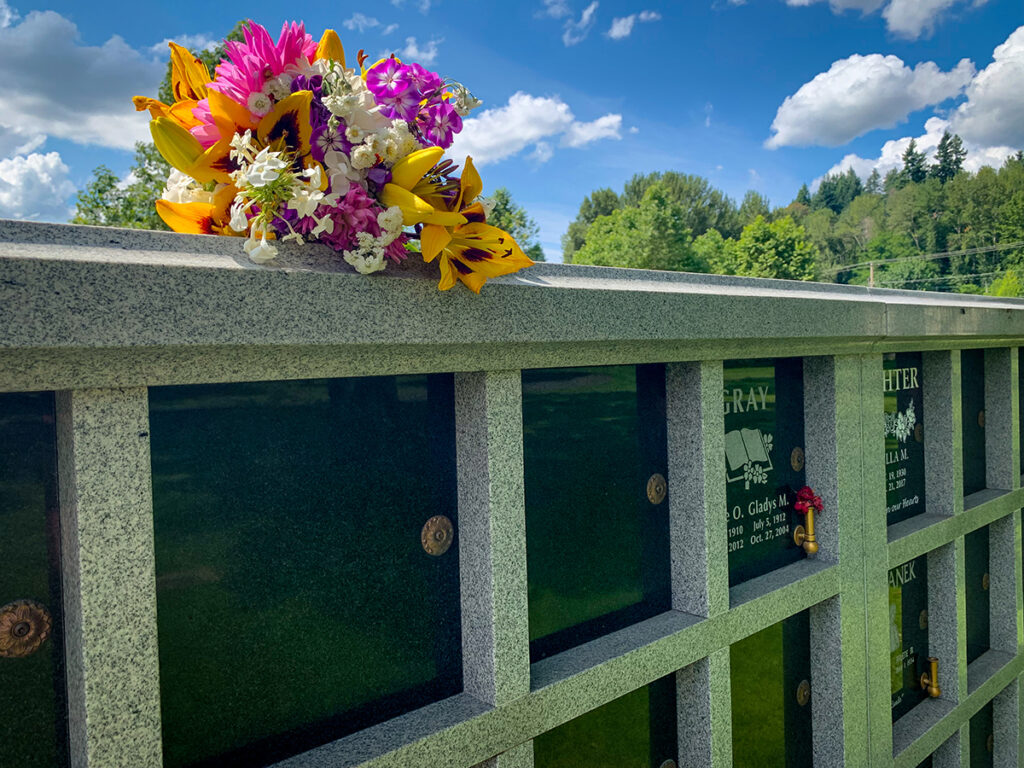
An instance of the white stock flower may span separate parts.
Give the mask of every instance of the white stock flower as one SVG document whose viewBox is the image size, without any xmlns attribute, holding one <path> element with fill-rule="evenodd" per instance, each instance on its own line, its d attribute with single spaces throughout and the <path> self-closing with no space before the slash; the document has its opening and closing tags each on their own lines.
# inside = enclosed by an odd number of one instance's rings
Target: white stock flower
<svg viewBox="0 0 1024 768">
<path fill-rule="evenodd" d="M 244 202 L 237 199 L 231 206 L 231 216 L 229 225 L 235 232 L 245 232 L 248 228 L 248 220 L 245 214 L 245 209 Z"/>
<path fill-rule="evenodd" d="M 258 233 L 253 231 L 250 236 L 246 241 L 244 245 L 244 249 L 254 263 L 265 263 L 276 257 L 277 253 L 277 248 L 270 243 L 266 236 L 266 231 L 263 230 Z M 257 233 L 259 236 L 257 240 Z"/>
<path fill-rule="evenodd" d="M 263 116 L 270 112 L 273 107 L 270 98 L 267 94 L 260 92 L 253 92 L 248 99 L 246 106 L 251 113 L 257 116 Z"/>
<path fill-rule="evenodd" d="M 209 204 L 213 202 L 213 193 L 206 191 L 191 177 L 173 168 L 168 178 L 161 198 L 174 203 L 190 203 L 197 202 Z"/>
<path fill-rule="evenodd" d="M 284 170 L 288 167 L 288 163 L 281 159 L 281 152 L 271 152 L 268 148 L 263 148 L 256 156 L 253 162 L 247 169 L 243 169 L 244 182 L 254 187 L 261 187 L 276 181 Z"/>
<path fill-rule="evenodd" d="M 376 161 L 376 155 L 365 145 L 361 145 L 353 149 L 351 156 L 351 163 L 353 168 L 358 169 L 366 169 L 372 167 Z"/>
</svg>

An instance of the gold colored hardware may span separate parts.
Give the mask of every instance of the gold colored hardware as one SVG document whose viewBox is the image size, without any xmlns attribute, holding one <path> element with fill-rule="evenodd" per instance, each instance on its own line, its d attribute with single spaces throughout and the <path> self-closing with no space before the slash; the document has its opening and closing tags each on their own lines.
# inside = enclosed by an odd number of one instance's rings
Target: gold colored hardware
<svg viewBox="0 0 1024 768">
<path fill-rule="evenodd" d="M 990 577 L 989 573 L 985 573 L 982 578 L 982 589 L 986 592 L 989 588 L 990 584 Z"/>
<path fill-rule="evenodd" d="M 978 414 L 977 419 L 979 427 L 984 428 L 985 426 L 985 411 L 981 410 Z"/>
<path fill-rule="evenodd" d="M 48 610 L 41 604 L 29 599 L 25 599 L 12 602 L 0 608 L 0 657 L 11 658 L 24 658 L 36 652 L 50 635 L 52 628 L 52 618 Z"/>
<path fill-rule="evenodd" d="M 922 631 L 928 628 L 928 612 L 926 608 L 920 612 L 919 617 L 919 627 Z"/>
<path fill-rule="evenodd" d="M 919 443 L 923 442 L 923 426 L 921 423 L 917 423 L 914 428 L 914 435 L 915 441 Z"/>
<path fill-rule="evenodd" d="M 446 516 L 440 515 L 430 518 L 424 525 L 421 532 L 421 543 L 423 548 L 429 555 L 440 556 L 447 552 L 454 540 L 454 531 L 452 523 Z"/>
<path fill-rule="evenodd" d="M 791 467 L 795 472 L 799 472 L 803 470 L 805 463 L 805 456 L 802 447 L 797 446 L 792 450 L 790 460 Z"/>
<path fill-rule="evenodd" d="M 814 508 L 809 508 L 805 515 L 806 530 L 803 524 L 795 527 L 793 534 L 793 539 L 796 545 L 802 547 L 807 554 L 812 556 L 817 553 L 819 548 L 816 539 L 814 528 Z"/>
<path fill-rule="evenodd" d="M 800 682 L 797 688 L 796 695 L 796 699 L 799 706 L 803 707 L 809 702 L 811 694 L 811 687 L 809 681 L 805 679 Z"/>
<path fill-rule="evenodd" d="M 928 657 L 929 670 L 923 673 L 920 678 L 920 685 L 922 689 L 927 691 L 930 698 L 938 698 L 942 694 L 938 681 L 938 659 L 935 657 Z"/>
<path fill-rule="evenodd" d="M 647 480 L 646 491 L 647 497 L 651 504 L 658 505 L 665 499 L 667 492 L 667 482 L 664 476 L 659 473 L 655 473 Z"/>
</svg>

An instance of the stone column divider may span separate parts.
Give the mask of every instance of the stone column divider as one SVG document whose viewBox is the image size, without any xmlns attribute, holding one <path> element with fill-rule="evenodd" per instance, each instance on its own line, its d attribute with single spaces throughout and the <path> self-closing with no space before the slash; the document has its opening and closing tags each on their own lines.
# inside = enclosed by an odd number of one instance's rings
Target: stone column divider
<svg viewBox="0 0 1024 768">
<path fill-rule="evenodd" d="M 72 768 L 159 768 L 162 764 L 159 674 L 157 642 L 155 566 L 147 392 L 146 388 L 58 391 L 56 408 L 70 740 Z"/>
<path fill-rule="evenodd" d="M 961 443 L 962 437 L 960 351 L 933 351 L 922 354 L 925 461 L 926 493 L 926 512 L 949 516 L 963 512 L 963 473 Z"/>
<path fill-rule="evenodd" d="M 1018 411 L 1016 375 L 1017 371 L 1016 358 L 1011 348 L 1002 347 L 985 350 L 985 441 L 986 463 L 986 488 L 1011 490 L 1019 486 L 1020 477 L 1019 466 L 1019 447 L 1015 439 L 1014 414 Z"/>
<path fill-rule="evenodd" d="M 461 590 L 463 656 L 465 692 L 493 706 L 501 706 L 530 693 L 530 679 L 525 512 L 523 470 L 522 405 L 521 374 L 519 370 L 458 373 L 455 379 L 456 437 L 458 473 L 458 531 Z"/>
</svg>

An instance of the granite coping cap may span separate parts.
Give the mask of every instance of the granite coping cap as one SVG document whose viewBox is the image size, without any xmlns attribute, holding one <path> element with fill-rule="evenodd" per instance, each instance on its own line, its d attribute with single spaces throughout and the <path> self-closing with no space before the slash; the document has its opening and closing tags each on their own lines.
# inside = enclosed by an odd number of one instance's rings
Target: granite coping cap
<svg viewBox="0 0 1024 768">
<path fill-rule="evenodd" d="M 368 276 L 358 275 L 331 250 L 321 245 L 280 244 L 280 256 L 267 266 L 250 263 L 236 238 L 0 220 L 0 349 L 234 345 L 438 344 L 826 339 L 867 341 L 953 336 L 1001 339 L 1024 336 L 1024 300 L 729 276 L 542 263 L 518 273 L 490 280 L 479 297 L 460 286 L 446 293 L 436 290 L 437 268 L 412 258 L 403 267 Z"/>
</svg>

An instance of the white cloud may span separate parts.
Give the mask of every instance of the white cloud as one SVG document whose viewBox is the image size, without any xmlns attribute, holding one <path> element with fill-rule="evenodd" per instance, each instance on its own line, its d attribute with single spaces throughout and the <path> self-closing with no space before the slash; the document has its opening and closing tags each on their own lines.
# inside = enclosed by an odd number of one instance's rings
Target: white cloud
<svg viewBox="0 0 1024 768">
<path fill-rule="evenodd" d="M 521 91 L 512 95 L 505 106 L 486 110 L 476 117 L 465 120 L 463 130 L 456 138 L 450 154 L 454 157 L 472 156 L 476 165 L 481 166 L 499 161 L 517 154 L 529 146 L 533 146 L 532 159 L 543 162 L 552 157 L 551 140 L 561 137 L 560 146 L 580 148 L 593 141 L 605 138 L 620 138 L 621 115 L 609 114 L 587 123 L 577 122 L 569 106 L 557 97 L 537 97 Z"/>
<path fill-rule="evenodd" d="M 873 129 L 890 128 L 906 120 L 912 112 L 941 103 L 960 94 L 975 74 L 974 64 L 965 58 L 951 71 L 943 73 L 934 62 L 921 62 L 911 70 L 898 56 L 856 55 L 834 62 L 828 71 L 819 74 L 783 101 L 771 126 L 772 134 L 764 145 L 769 148 L 815 145 L 839 146 Z"/>
<path fill-rule="evenodd" d="M 596 20 L 596 11 L 599 4 L 597 0 L 595 0 L 584 9 L 579 20 L 574 22 L 572 18 L 566 20 L 562 39 L 565 46 L 567 47 L 575 45 L 583 41 L 588 35 Z"/>
<path fill-rule="evenodd" d="M 420 12 L 426 14 L 430 9 L 432 4 L 431 0 L 416 0 L 415 4 Z M 391 4 L 394 6 L 399 7 L 403 6 L 405 0 L 391 0 Z"/>
<path fill-rule="evenodd" d="M 8 27 L 19 19 L 17 12 L 8 5 L 5 0 L 0 0 L 0 29 Z"/>
<path fill-rule="evenodd" d="M 645 10 L 637 14 L 631 14 L 627 16 L 613 19 L 611 26 L 606 34 L 610 39 L 617 40 L 628 37 L 631 33 L 637 21 L 642 22 L 651 22 L 661 20 L 661 15 L 654 11 Z"/>
<path fill-rule="evenodd" d="M 23 126 L 6 126 L 0 125 L 0 157 L 25 154 L 32 152 L 42 146 L 46 139 L 45 134 L 33 131 Z"/>
<path fill-rule="evenodd" d="M 592 121 L 584 123 L 576 122 L 572 123 L 562 137 L 561 144 L 566 147 L 579 148 L 598 140 L 608 138 L 621 139 L 622 116 L 618 114 L 607 114 Z"/>
<path fill-rule="evenodd" d="M 705 117 L 704 124 L 708 129 L 711 125 L 711 120 L 713 112 L 713 104 L 709 102 L 705 104 L 704 111 Z"/>
<path fill-rule="evenodd" d="M 402 59 L 415 62 L 425 66 L 429 66 L 435 63 L 439 54 L 438 45 L 443 42 L 443 39 L 432 40 L 421 46 L 417 41 L 416 37 L 411 36 L 406 38 L 405 42 L 405 46 L 396 51 Z"/>
<path fill-rule="evenodd" d="M 382 36 L 391 34 L 400 27 L 397 23 L 393 23 L 388 25 L 381 30 L 381 34 Z"/>
<path fill-rule="evenodd" d="M 566 0 L 544 0 L 544 9 L 538 12 L 537 16 L 545 16 L 553 18 L 563 18 L 571 15 L 571 8 Z"/>
<path fill-rule="evenodd" d="M 186 48 L 194 53 L 206 50 L 212 50 L 219 44 L 220 40 L 205 34 L 184 34 L 167 38 L 149 47 L 149 53 L 154 56 L 167 58 L 169 49 L 167 44 L 172 41 Z"/>
<path fill-rule="evenodd" d="M 75 192 L 75 188 L 68 178 L 69 170 L 56 151 L 45 154 L 33 154 L 0 160 L 0 217 L 37 220 L 64 221 L 68 216 L 68 198 Z"/>
<path fill-rule="evenodd" d="M 361 13 L 357 12 L 350 18 L 342 22 L 344 27 L 353 31 L 357 30 L 361 33 L 365 33 L 369 29 L 380 25 L 379 19 L 367 16 Z"/>
<path fill-rule="evenodd" d="M 85 46 L 80 43 L 76 25 L 59 14 L 48 11 L 29 13 L 23 20 L 0 28 L 0 128 L 31 136 L 46 135 L 70 140 L 79 143 L 129 149 L 139 140 L 149 140 L 148 116 L 133 112 L 130 99 L 134 94 L 154 95 L 165 71 L 165 61 L 146 57 L 116 35 L 101 46 Z"/>
<path fill-rule="evenodd" d="M 636 134 L 640 131 L 639 127 L 635 126 L 631 126 L 627 131 L 631 134 Z"/>
<path fill-rule="evenodd" d="M 988 0 L 828 0 L 832 12 L 838 14 L 848 10 L 860 11 L 862 15 L 870 14 L 885 6 L 882 12 L 889 32 L 913 40 L 925 35 L 931 35 L 942 14 L 959 3 L 972 2 L 972 8 L 983 4 Z M 805 7 L 825 0 L 784 0 L 788 6 Z"/>
<path fill-rule="evenodd" d="M 1016 30 L 994 50 L 992 63 L 978 73 L 966 90 L 967 100 L 957 108 L 951 117 L 952 129 L 965 140 L 980 144 L 1024 146 L 1024 62 L 1024 25 Z"/>
<path fill-rule="evenodd" d="M 542 164 L 547 162 L 553 157 L 554 149 L 548 142 L 540 141 L 535 146 L 533 152 L 529 155 L 529 159 L 538 164 Z"/>
<path fill-rule="evenodd" d="M 821 177 L 816 179 L 811 187 L 815 190 L 824 175 L 840 173 L 852 168 L 857 175 L 865 180 L 876 168 L 883 177 L 889 171 L 902 168 L 902 156 L 912 139 L 916 141 L 916 149 L 924 153 L 931 163 L 934 159 L 938 144 L 946 130 L 951 130 L 950 122 L 940 117 L 931 117 L 925 124 L 925 134 L 913 137 L 907 136 L 885 142 L 877 158 L 865 158 L 853 153 L 847 155 L 832 167 Z M 968 152 L 964 167 L 973 172 L 986 165 L 999 167 L 1008 155 L 1012 154 L 1016 151 L 1009 146 L 977 145 L 965 140 L 964 145 Z"/>
</svg>

